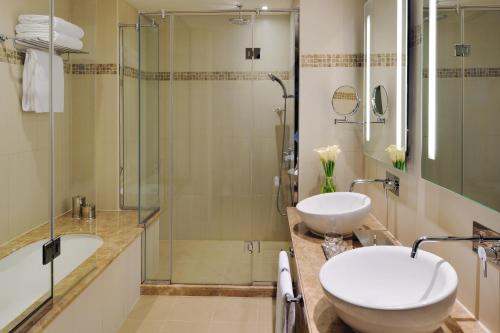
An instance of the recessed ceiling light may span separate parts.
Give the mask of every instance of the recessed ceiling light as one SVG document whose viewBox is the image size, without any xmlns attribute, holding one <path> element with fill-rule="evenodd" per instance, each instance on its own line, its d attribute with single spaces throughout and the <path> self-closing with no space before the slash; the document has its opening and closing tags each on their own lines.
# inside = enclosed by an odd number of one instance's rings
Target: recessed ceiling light
<svg viewBox="0 0 500 333">
<path fill-rule="evenodd" d="M 260 9 L 265 11 L 269 9 L 270 8 L 266 5 L 265 5 L 261 7 L 262 8 Z"/>
</svg>

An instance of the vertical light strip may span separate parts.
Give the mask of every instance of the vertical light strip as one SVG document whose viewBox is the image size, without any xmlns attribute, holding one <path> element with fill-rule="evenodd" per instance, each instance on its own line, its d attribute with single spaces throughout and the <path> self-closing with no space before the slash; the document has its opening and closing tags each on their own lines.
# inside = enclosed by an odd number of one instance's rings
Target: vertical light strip
<svg viewBox="0 0 500 333">
<path fill-rule="evenodd" d="M 402 149 L 402 115 L 403 103 L 402 98 L 403 88 L 402 84 L 403 54 L 403 0 L 397 0 L 397 35 L 396 58 L 396 124 L 396 145 L 397 149 Z"/>
<path fill-rule="evenodd" d="M 428 47 L 429 53 L 428 86 L 429 91 L 428 92 L 428 158 L 435 161 L 436 155 L 436 71 L 436 64 L 437 30 L 437 0 L 429 0 L 429 43 Z"/>
<path fill-rule="evenodd" d="M 371 75 L 370 76 L 371 68 L 371 16 L 367 14 L 366 21 L 366 38 L 365 36 L 366 42 L 365 59 L 366 63 L 365 70 L 365 126 L 366 126 L 365 139 L 368 143 L 370 141 L 371 131 L 371 122 L 370 118 L 371 104 L 371 93 L 370 89 Z"/>
</svg>

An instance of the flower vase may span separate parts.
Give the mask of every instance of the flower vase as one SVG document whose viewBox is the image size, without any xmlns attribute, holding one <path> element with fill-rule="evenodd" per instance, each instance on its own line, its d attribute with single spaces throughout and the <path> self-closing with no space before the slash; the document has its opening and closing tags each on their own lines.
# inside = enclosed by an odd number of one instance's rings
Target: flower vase
<svg viewBox="0 0 500 333">
<path fill-rule="evenodd" d="M 335 180 L 334 177 L 324 177 L 322 181 L 321 192 L 322 193 L 329 193 L 336 192 Z"/>
</svg>

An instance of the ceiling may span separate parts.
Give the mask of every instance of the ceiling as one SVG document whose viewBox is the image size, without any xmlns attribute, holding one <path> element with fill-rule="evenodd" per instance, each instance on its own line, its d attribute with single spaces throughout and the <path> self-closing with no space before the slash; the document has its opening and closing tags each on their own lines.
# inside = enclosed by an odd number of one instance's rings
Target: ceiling
<svg viewBox="0 0 500 333">
<path fill-rule="evenodd" d="M 263 5 L 267 5 L 270 9 L 275 8 L 292 8 L 297 1 L 298 0 L 127 0 L 130 4 L 140 10 L 159 10 L 163 9 L 171 11 L 186 10 L 223 10 L 234 9 L 237 3 L 242 4 L 244 9 L 253 9 L 262 7 Z"/>
</svg>

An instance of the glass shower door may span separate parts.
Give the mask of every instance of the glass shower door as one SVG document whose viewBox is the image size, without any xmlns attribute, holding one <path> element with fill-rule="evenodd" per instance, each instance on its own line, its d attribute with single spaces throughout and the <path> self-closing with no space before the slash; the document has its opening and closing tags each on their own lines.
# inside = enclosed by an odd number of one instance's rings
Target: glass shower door
<svg viewBox="0 0 500 333">
<path fill-rule="evenodd" d="M 252 280 L 252 257 L 251 253 L 252 227 L 252 185 L 253 109 L 254 101 L 252 91 L 252 60 L 246 58 L 246 49 L 252 48 L 252 32 L 251 17 L 243 16 L 250 21 L 230 22 L 236 15 L 204 15 L 176 16 L 174 18 L 173 45 L 173 68 L 171 121 L 169 134 L 171 151 L 169 160 L 171 171 L 170 184 L 172 191 L 171 205 L 173 229 L 172 278 L 173 283 L 222 284 L 250 284 Z"/>
<path fill-rule="evenodd" d="M 282 80 L 289 95 L 295 94 L 294 83 L 295 55 L 294 51 L 296 14 L 262 14 L 255 18 L 253 29 L 253 48 L 260 48 L 261 56 L 252 60 L 253 79 L 252 84 L 252 126 L 252 159 L 251 210 L 251 238 L 255 243 L 252 259 L 252 282 L 257 283 L 276 281 L 277 263 L 279 251 L 291 247 L 287 217 L 282 215 L 291 204 L 292 192 L 290 185 L 294 183 L 288 171 L 294 167 L 293 161 L 284 159 L 284 155 L 294 149 L 295 111 L 295 98 L 286 99 L 286 114 L 281 86 L 269 79 L 268 73 L 272 73 Z M 276 187 L 277 177 L 281 177 L 281 188 Z M 277 108 L 284 109 L 280 112 L 274 112 Z M 281 215 L 278 210 L 278 199 Z"/>
</svg>

